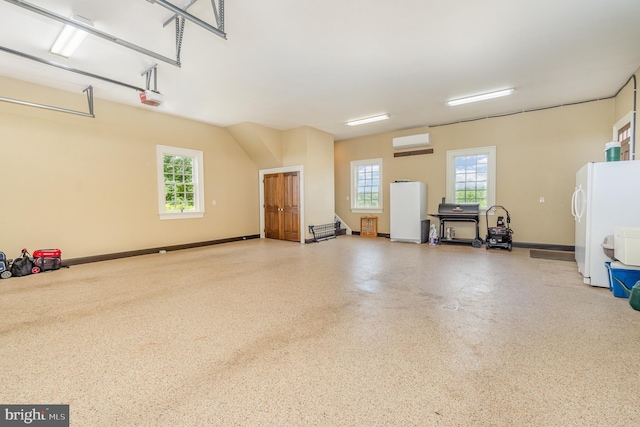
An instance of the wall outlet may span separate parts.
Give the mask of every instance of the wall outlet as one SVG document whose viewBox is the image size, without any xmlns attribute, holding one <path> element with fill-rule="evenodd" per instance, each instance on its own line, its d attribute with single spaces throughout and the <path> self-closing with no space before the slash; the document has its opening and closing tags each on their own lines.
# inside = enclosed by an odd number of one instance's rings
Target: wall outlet
<svg viewBox="0 0 640 427">
<path fill-rule="evenodd" d="M 215 205 L 217 204 L 216 200 L 212 200 L 212 205 L 216 206 Z"/>
<path fill-rule="evenodd" d="M 544 203 L 545 202 L 545 198 L 544 197 L 540 197 L 539 201 L 540 203 Z"/>
</svg>

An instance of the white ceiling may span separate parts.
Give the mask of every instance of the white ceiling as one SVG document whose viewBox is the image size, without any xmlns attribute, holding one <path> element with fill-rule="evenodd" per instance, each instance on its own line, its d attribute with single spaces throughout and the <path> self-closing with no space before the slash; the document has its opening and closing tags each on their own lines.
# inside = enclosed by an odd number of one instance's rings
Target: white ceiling
<svg viewBox="0 0 640 427">
<path fill-rule="evenodd" d="M 307 125 L 334 134 L 337 140 L 383 132 L 437 124 L 613 96 L 640 65 L 640 0 L 334 0 L 314 1 L 292 0 L 226 0 L 224 7 L 226 40 L 187 20 L 179 68 L 91 35 L 71 59 L 63 59 L 47 53 L 64 24 L 0 0 L 0 46 L 144 88 L 143 71 L 158 62 L 158 89 L 166 98 L 157 111 L 224 126 L 248 121 L 283 130 Z M 172 14 L 169 10 L 145 0 L 29 0 L 33 4 L 68 17 L 75 13 L 93 20 L 95 28 L 175 60 L 175 25 L 161 26 Z M 0 51 L 0 74 L 82 94 L 84 88 L 93 84 L 95 97 L 144 108 L 134 90 L 59 69 Z M 510 97 L 457 107 L 445 107 L 446 100 L 511 87 L 517 90 Z M 215 26 L 211 0 L 198 0 L 187 12 Z M 369 116 L 388 111 L 391 120 L 354 127 L 344 126 L 346 120 Z M 173 4 L 182 8 L 188 0 L 169 0 Z"/>
</svg>

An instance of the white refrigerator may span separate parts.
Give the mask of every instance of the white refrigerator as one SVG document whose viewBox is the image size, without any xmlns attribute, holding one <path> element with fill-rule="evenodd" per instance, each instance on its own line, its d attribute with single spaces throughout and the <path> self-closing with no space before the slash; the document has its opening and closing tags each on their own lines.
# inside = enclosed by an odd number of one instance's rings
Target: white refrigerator
<svg viewBox="0 0 640 427">
<path fill-rule="evenodd" d="M 572 198 L 572 212 L 575 222 L 575 257 L 579 271 L 584 277 L 584 283 L 600 287 L 609 287 L 608 272 L 604 263 L 611 260 L 605 255 L 602 244 L 606 236 L 613 235 L 613 228 L 617 226 L 640 227 L 640 161 L 618 161 L 614 162 L 588 163 L 576 173 L 576 186 Z"/>
<path fill-rule="evenodd" d="M 390 184 L 390 240 L 400 242 L 426 243 L 428 236 L 428 223 L 426 211 L 426 199 L 427 195 L 426 184 L 423 182 L 394 182 Z"/>
</svg>

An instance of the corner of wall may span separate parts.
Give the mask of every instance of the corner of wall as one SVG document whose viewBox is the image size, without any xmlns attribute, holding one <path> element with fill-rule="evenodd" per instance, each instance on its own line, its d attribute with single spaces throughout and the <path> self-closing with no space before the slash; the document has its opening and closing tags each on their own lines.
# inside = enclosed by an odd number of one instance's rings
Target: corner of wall
<svg viewBox="0 0 640 427">
<path fill-rule="evenodd" d="M 225 128 L 228 132 L 256 165 L 260 169 L 265 169 L 283 167 L 283 135 L 281 131 L 275 129 L 249 122 L 245 122 L 234 125 Z"/>
</svg>

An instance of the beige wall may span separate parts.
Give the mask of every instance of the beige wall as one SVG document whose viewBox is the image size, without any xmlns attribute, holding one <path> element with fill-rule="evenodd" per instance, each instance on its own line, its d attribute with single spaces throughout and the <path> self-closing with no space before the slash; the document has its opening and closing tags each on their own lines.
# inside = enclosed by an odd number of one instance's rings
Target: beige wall
<svg viewBox="0 0 640 427">
<path fill-rule="evenodd" d="M 633 109 L 634 83 L 631 79 L 620 91 L 618 95 L 615 99 L 615 117 L 614 123 L 621 119 Z"/>
<path fill-rule="evenodd" d="M 309 225 L 329 223 L 333 221 L 335 212 L 334 205 L 335 200 L 334 187 L 334 139 L 331 134 L 309 127 L 303 127 L 283 132 L 283 166 L 304 166 L 304 207 L 305 216 L 304 221 L 305 227 L 300 233 L 308 239 L 313 236 L 307 231 Z"/>
<path fill-rule="evenodd" d="M 282 150 L 283 146 L 282 137 L 282 132 L 275 129 L 248 122 L 237 124 L 225 128 L 252 160 L 258 168 L 263 169 L 277 168 L 282 166 L 283 155 Z"/>
<path fill-rule="evenodd" d="M 334 219 L 335 212 L 334 173 L 334 140 L 333 135 L 327 133 L 316 129 L 307 127 L 308 147 L 308 160 L 305 170 L 307 182 L 306 188 L 307 210 L 307 224 L 311 225 L 316 224 L 331 223 Z"/>
<path fill-rule="evenodd" d="M 3 160 L 0 171 L 5 196 L 0 198 L 1 230 L 0 249 L 13 258 L 23 246 L 29 249 L 60 247 L 66 259 L 72 258 L 259 234 L 259 204 L 258 165 L 246 150 L 258 152 L 266 164 L 277 166 L 282 155 L 282 166 L 305 166 L 305 225 L 331 222 L 335 211 L 353 230 L 359 230 L 359 214 L 352 214 L 349 209 L 350 161 L 378 157 L 384 158 L 385 211 L 379 215 L 379 232 L 389 233 L 389 183 L 397 179 L 421 180 L 428 184 L 428 212 L 434 212 L 445 193 L 445 150 L 493 145 L 497 147 L 497 203 L 505 205 L 511 213 L 516 242 L 573 245 L 573 225 L 569 204 L 577 169 L 588 161 L 602 161 L 604 143 L 611 139 L 613 124 L 633 108 L 632 82 L 613 99 L 505 117 L 431 128 L 419 128 L 337 142 L 327 133 L 306 126 L 284 132 L 247 123 L 227 129 L 165 115 L 151 108 L 134 108 L 95 99 L 96 119 L 92 119 L 0 102 L 0 146 Z M 158 220 L 155 147 L 158 143 L 204 151 L 206 215 L 202 220 Z M 86 96 L 75 94 L 0 77 L 0 93 L 5 97 L 87 111 Z M 434 154 L 393 158 L 392 137 L 430 132 Z M 241 148 L 232 134 L 251 135 L 251 145 Z M 255 147 L 254 140 L 265 142 L 266 147 Z"/>
<path fill-rule="evenodd" d="M 307 134 L 305 128 L 297 128 L 283 132 L 283 147 L 282 151 L 283 155 L 283 166 L 292 166 L 305 165 L 307 161 Z"/>
<path fill-rule="evenodd" d="M 618 125 L 616 131 L 627 123 L 632 122 L 631 130 L 637 135 L 637 129 L 635 121 L 637 121 L 637 114 L 634 115 L 634 106 L 637 107 L 638 95 L 636 88 L 637 88 L 638 82 L 632 77 L 627 84 L 620 90 L 615 100 L 615 117 L 614 124 Z M 637 77 L 640 73 L 640 68 L 638 68 L 633 76 Z M 617 140 L 617 135 L 612 131 L 612 140 Z M 635 152 L 637 153 L 637 143 Z M 637 154 L 635 159 L 638 159 Z M 634 96 L 635 98 L 635 105 L 634 102 Z"/>
<path fill-rule="evenodd" d="M 2 153 L 0 172 L 3 194 L 0 198 L 1 228 L 0 249 L 10 257 L 18 256 L 21 248 L 34 249 L 56 247 L 62 250 L 65 259 L 259 234 L 258 187 L 258 169 L 225 129 L 162 114 L 151 108 L 135 108 L 95 99 L 95 119 L 0 102 L 0 146 Z M 205 203 L 206 214 L 202 219 L 174 220 L 160 220 L 158 216 L 158 196 L 156 172 L 156 144 L 196 149 L 204 151 Z M 2 78 L 0 82 L 0 92 L 4 97 L 31 101 L 87 111 L 86 97 Z"/>
<path fill-rule="evenodd" d="M 506 206 L 511 216 L 515 242 L 567 245 L 574 244 L 574 224 L 570 209 L 570 202 L 575 183 L 575 173 L 584 163 L 603 160 L 604 144 L 610 140 L 614 119 L 615 99 L 605 100 L 503 117 L 430 128 L 418 128 L 407 131 L 383 134 L 335 142 L 336 212 L 353 230 L 359 230 L 359 214 L 351 214 L 348 198 L 350 194 L 350 161 L 381 157 L 383 161 L 384 188 L 385 192 L 383 213 L 379 214 L 379 233 L 389 233 L 389 184 L 398 178 L 427 182 L 427 213 L 435 213 L 445 193 L 446 150 L 488 146 L 497 146 L 497 204 Z M 393 158 L 392 137 L 429 132 L 434 154 Z M 463 237 L 469 236 L 473 229 L 463 224 L 455 224 L 456 234 Z M 481 238 L 486 235 L 486 226 L 483 218 L 480 229 Z M 545 203 L 540 203 L 540 197 L 544 197 Z M 489 220 L 493 226 L 495 216 Z M 437 224 L 437 219 L 431 218 L 432 222 Z"/>
<path fill-rule="evenodd" d="M 634 93 L 634 80 L 632 77 L 627 84 L 620 90 L 615 100 L 615 112 L 614 123 L 618 122 L 622 118 L 629 113 L 633 111 L 634 103 L 634 95 L 637 99 L 637 93 Z M 640 75 L 640 68 L 638 68 L 634 74 L 636 76 Z M 638 82 L 637 81 L 635 85 L 636 87 Z"/>
</svg>

